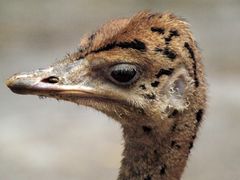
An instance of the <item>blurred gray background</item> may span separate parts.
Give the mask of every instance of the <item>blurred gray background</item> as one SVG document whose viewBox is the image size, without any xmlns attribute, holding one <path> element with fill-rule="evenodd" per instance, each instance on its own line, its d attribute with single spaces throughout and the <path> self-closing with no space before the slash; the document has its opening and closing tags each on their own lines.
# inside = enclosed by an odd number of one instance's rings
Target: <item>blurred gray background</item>
<svg viewBox="0 0 240 180">
<path fill-rule="evenodd" d="M 5 79 L 14 73 L 47 66 L 58 59 L 60 59 L 68 52 L 76 49 L 80 38 L 84 33 L 94 30 L 100 25 L 110 19 L 129 16 L 143 9 L 150 9 L 154 11 L 170 11 L 185 18 L 191 23 L 193 32 L 202 50 L 207 71 L 207 77 L 209 85 L 209 109 L 192 152 L 182 180 L 236 180 L 240 179 L 240 86 L 239 82 L 240 74 L 240 0 L 203 0 L 199 1 L 183 0 L 120 0 L 116 1 L 104 0 L 43 0 L 39 1 L 29 0 L 0 0 L 0 133 L 0 180 L 75 180 L 79 179 L 98 180 L 116 179 L 120 162 L 123 142 L 119 125 L 104 115 L 91 109 L 65 102 L 59 102 L 49 99 L 41 100 L 33 96 L 19 96 L 10 92 L 4 84 Z"/>
</svg>

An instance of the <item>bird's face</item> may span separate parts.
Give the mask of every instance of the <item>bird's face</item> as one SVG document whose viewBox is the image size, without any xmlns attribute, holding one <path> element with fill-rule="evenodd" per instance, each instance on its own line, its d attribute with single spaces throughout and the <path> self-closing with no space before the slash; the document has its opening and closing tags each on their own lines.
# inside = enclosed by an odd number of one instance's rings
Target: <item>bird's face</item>
<svg viewBox="0 0 240 180">
<path fill-rule="evenodd" d="M 20 94 L 26 94 L 37 95 L 41 97 L 51 97 L 60 100 L 65 100 L 84 105 L 93 107 L 110 115 L 115 117 L 116 113 L 120 117 L 124 116 L 127 111 L 132 112 L 141 110 L 142 104 L 142 99 L 135 87 L 136 83 L 138 84 L 139 80 L 143 78 L 144 67 L 133 62 L 128 62 L 117 59 L 109 61 L 108 59 L 93 57 L 86 58 L 73 61 L 69 57 L 47 68 L 34 70 L 35 71 L 16 74 L 9 78 L 6 83 L 9 88 L 15 93 Z"/>
<path fill-rule="evenodd" d="M 16 74 L 7 80 L 8 87 L 14 92 L 20 94 L 29 94 L 50 97 L 92 107 L 103 112 L 124 124 L 146 124 L 172 122 L 163 120 L 182 110 L 187 106 L 188 101 L 188 97 L 192 97 L 192 77 L 189 73 L 195 74 L 190 70 L 192 66 L 192 61 L 189 57 L 189 52 L 193 52 L 190 46 L 183 50 L 185 39 L 192 40 L 188 36 L 188 31 L 183 22 L 175 20 L 182 28 L 177 31 L 175 26 L 171 27 L 168 22 L 172 22 L 172 16 L 168 15 L 163 16 L 157 14 L 153 16 L 147 13 L 141 13 L 130 20 L 124 19 L 113 21 L 105 25 L 92 35 L 82 40 L 80 46 L 82 49 L 60 61 L 45 69 L 39 69 L 32 72 Z M 159 26 L 163 28 L 155 28 Z"/>
<path fill-rule="evenodd" d="M 104 52 L 92 55 L 91 54 L 82 59 L 74 60 L 70 59 L 74 54 L 57 63 L 45 69 L 39 69 L 31 72 L 16 74 L 7 80 L 7 86 L 14 92 L 20 94 L 26 94 L 37 95 L 41 97 L 50 97 L 62 100 L 70 101 L 79 104 L 89 106 L 101 111 L 123 123 L 133 123 L 137 117 L 138 123 L 145 122 L 146 116 L 157 117 L 152 119 L 161 119 L 165 113 L 169 110 L 170 91 L 174 88 L 179 95 L 185 86 L 186 79 L 181 79 L 177 85 L 178 87 L 170 87 L 171 84 L 174 84 L 173 79 L 179 79 L 180 75 L 173 72 L 173 69 L 165 70 L 165 72 L 161 72 L 161 67 L 154 66 L 150 63 L 140 63 L 139 58 L 145 58 L 128 54 L 122 55 L 125 53 L 120 49 L 109 52 Z M 180 72 L 182 77 L 185 72 Z M 133 120 L 129 120 L 130 116 Z"/>
</svg>

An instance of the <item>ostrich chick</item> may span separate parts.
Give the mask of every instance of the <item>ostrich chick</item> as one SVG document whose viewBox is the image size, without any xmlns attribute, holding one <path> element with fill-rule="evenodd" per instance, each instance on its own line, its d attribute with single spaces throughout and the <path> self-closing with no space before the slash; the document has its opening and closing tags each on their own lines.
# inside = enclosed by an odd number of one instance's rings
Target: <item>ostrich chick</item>
<svg viewBox="0 0 240 180">
<path fill-rule="evenodd" d="M 68 101 L 94 108 L 108 115 L 121 124 L 125 143 L 122 162 L 119 174 L 118 180 L 180 180 L 195 138 L 205 110 L 206 100 L 206 86 L 200 52 L 186 22 L 170 13 L 161 13 L 140 12 L 130 18 L 112 20 L 101 27 L 92 35 L 83 37 L 79 49 L 62 60 L 45 69 L 39 69 L 32 72 L 16 74 L 7 80 L 6 85 L 14 92 L 20 94 L 28 94 L 49 97 Z"/>
</svg>

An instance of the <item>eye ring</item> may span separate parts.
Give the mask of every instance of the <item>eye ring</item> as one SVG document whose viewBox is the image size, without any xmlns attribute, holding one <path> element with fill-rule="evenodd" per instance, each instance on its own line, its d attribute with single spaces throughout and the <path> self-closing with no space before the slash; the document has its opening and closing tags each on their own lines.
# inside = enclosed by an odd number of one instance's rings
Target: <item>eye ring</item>
<svg viewBox="0 0 240 180">
<path fill-rule="evenodd" d="M 114 83 L 118 85 L 122 85 L 125 86 L 130 85 L 136 81 L 139 78 L 140 74 L 137 66 L 132 64 L 118 64 L 111 66 L 108 70 L 108 78 Z"/>
</svg>

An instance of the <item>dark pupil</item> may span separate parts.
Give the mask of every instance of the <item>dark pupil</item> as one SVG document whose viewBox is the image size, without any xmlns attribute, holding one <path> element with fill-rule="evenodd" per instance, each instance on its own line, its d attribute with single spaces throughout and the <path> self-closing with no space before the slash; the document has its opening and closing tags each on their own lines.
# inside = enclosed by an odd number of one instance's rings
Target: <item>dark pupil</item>
<svg viewBox="0 0 240 180">
<path fill-rule="evenodd" d="M 135 76 L 136 72 L 136 70 L 134 69 L 117 69 L 119 70 L 115 70 L 111 72 L 111 76 L 117 81 L 120 82 L 125 83 L 131 80 Z"/>
</svg>

